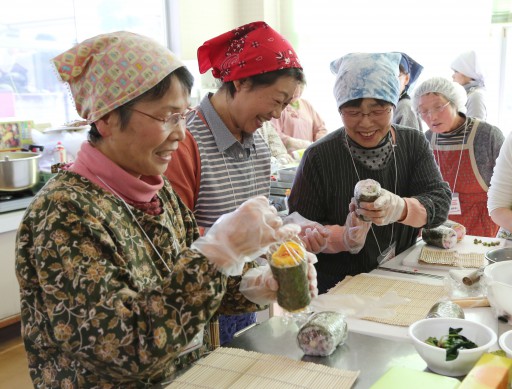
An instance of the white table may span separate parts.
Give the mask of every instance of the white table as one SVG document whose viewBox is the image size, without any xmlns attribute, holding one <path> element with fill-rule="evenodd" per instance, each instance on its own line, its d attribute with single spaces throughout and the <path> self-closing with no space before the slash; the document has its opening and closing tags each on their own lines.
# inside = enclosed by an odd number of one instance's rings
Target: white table
<svg viewBox="0 0 512 389">
<path fill-rule="evenodd" d="M 351 331 L 353 332 L 395 340 L 409 341 L 407 333 L 407 327 L 402 327 L 390 325 L 364 320 L 352 318 L 348 318 L 347 322 Z M 407 266 L 403 266 L 403 260 L 412 253 L 418 251 L 419 245 L 423 244 L 420 239 L 417 244 L 382 265 L 388 268 L 419 273 L 431 274 L 445 277 L 448 276 L 449 269 L 430 268 L 423 266 L 419 267 Z M 491 308 L 487 307 L 481 307 L 477 308 L 465 308 L 464 311 L 466 319 L 483 323 L 494 329 L 498 336 L 504 332 L 512 329 L 510 325 L 499 321 L 494 315 Z M 436 285 L 444 285 L 445 281 L 414 274 L 395 273 L 378 269 L 374 269 L 370 274 L 394 278 L 402 278 L 410 280 L 416 280 L 423 283 L 430 283 Z M 467 239 L 473 240 L 476 237 L 467 236 Z M 493 349 L 498 349 L 497 343 Z"/>
</svg>

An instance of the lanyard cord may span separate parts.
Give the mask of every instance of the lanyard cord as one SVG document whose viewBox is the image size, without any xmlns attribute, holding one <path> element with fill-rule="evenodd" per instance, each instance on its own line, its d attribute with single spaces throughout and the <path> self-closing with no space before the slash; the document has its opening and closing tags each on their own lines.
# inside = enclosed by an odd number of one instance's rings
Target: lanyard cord
<svg viewBox="0 0 512 389">
<path fill-rule="evenodd" d="M 222 152 L 222 156 L 230 184 L 231 187 L 234 204 L 234 209 L 236 209 L 239 204 L 237 205 L 238 201 L 232 180 L 231 178 L 229 169 L 226 160 L 224 153 L 225 152 Z M 258 196 L 259 192 L 259 190 L 257 186 L 256 177 L 256 172 L 254 166 L 254 162 L 251 155 L 250 158 L 250 163 L 252 170 L 253 185 L 253 189 L 255 193 L 255 196 Z"/>
<path fill-rule="evenodd" d="M 170 268 L 164 260 L 162 256 L 153 243 L 134 215 L 130 207 L 122 197 L 112 188 L 100 177 L 96 175 L 97 178 L 117 197 L 121 200 L 137 225 L 155 252 L 170 274 L 173 274 Z M 179 253 L 178 244 L 175 237 L 173 239 L 173 245 L 176 251 Z"/>
<path fill-rule="evenodd" d="M 230 174 L 230 173 L 225 156 L 225 152 L 221 153 L 223 159 L 225 168 L 227 173 L 231 188 L 233 197 L 234 209 L 236 209 L 238 201 L 232 180 Z M 256 196 L 260 193 L 256 183 L 256 171 L 254 166 L 254 162 L 251 155 L 249 155 L 253 176 L 253 184 L 254 192 L 256 192 Z M 201 111 L 197 110 L 196 112 L 197 114 L 213 136 L 213 132 L 209 124 L 201 112 Z M 257 150 L 256 153 L 257 156 Z"/>
<path fill-rule="evenodd" d="M 345 139 L 346 143 L 356 174 L 359 181 L 361 181 L 351 150 L 348 141 L 348 137 L 345 129 Z M 392 147 L 392 151 L 394 160 L 395 172 L 395 179 L 394 192 L 396 195 L 397 189 L 397 176 L 398 178 L 397 170 L 396 155 L 394 150 L 396 145 L 393 142 Z M 383 254 L 381 249 L 377 238 L 372 225 L 369 225 L 377 245 L 381 257 Z M 394 231 L 394 222 L 392 226 L 390 242 L 388 247 L 390 247 L 393 241 Z"/>
<path fill-rule="evenodd" d="M 453 189 L 451 189 L 452 193 L 454 193 L 461 163 L 462 156 L 463 154 L 463 150 L 466 138 L 467 126 L 467 122 L 466 120 L 464 129 L 463 140 L 461 146 L 460 154 L 456 173 L 453 186 Z M 437 152 L 437 163 L 439 167 L 440 172 L 441 170 L 441 160 L 440 158 L 437 140 L 438 140 L 437 133 L 435 133 L 434 136 L 434 142 L 436 147 L 435 151 Z"/>
</svg>

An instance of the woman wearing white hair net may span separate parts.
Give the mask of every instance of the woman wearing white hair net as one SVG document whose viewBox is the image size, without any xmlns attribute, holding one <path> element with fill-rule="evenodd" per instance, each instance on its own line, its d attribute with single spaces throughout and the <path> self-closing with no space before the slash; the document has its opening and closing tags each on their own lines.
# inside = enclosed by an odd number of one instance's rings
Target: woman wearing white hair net
<svg viewBox="0 0 512 389">
<path fill-rule="evenodd" d="M 303 230 L 304 239 L 310 250 L 318 253 L 317 271 L 319 292 L 324 293 L 345 277 L 371 271 L 380 264 L 415 244 L 420 227 L 436 227 L 446 220 L 451 198 L 448 186 L 443 180 L 437 167 L 428 143 L 422 133 L 415 129 L 392 124 L 393 111 L 397 103 L 399 95 L 398 69 L 401 57 L 400 53 L 351 53 L 331 63 L 331 69 L 336 76 L 334 92 L 343 127 L 327 135 L 313 144 L 306 150 L 299 166 L 288 203 L 291 212 L 295 211 L 313 223 Z M 355 185 L 366 178 L 378 181 L 382 188 L 380 195 L 374 202 L 360 202 L 356 204 L 353 198 Z M 357 215 L 362 215 L 371 222 L 362 221 Z"/>
<path fill-rule="evenodd" d="M 449 215 L 449 219 L 464 225 L 468 234 L 478 236 L 493 237 L 497 234 L 498 227 L 491 219 L 487 211 L 487 194 L 496 160 L 504 140 L 504 137 L 500 129 L 490 124 L 465 114 L 466 95 L 463 89 L 459 84 L 441 77 L 435 77 L 425 81 L 416 88 L 413 99 L 413 105 L 429 128 L 425 135 L 430 142 L 433 149 L 435 158 L 443 177 L 448 183 L 452 192 L 452 204 Z"/>
<path fill-rule="evenodd" d="M 465 104 L 468 116 L 478 118 L 482 120 L 486 119 L 487 113 L 485 101 L 485 82 L 482 68 L 475 51 L 473 50 L 461 53 L 452 63 L 451 67 L 453 71 L 452 79 L 456 82 L 464 87 L 467 95 L 467 101 Z"/>
</svg>

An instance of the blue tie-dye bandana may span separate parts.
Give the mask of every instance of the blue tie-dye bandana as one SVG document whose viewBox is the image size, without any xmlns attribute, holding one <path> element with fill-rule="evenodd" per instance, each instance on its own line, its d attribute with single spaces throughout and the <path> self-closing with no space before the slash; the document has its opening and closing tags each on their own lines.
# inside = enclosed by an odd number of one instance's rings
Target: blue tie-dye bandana
<svg viewBox="0 0 512 389">
<path fill-rule="evenodd" d="M 350 53 L 330 63 L 331 71 L 337 76 L 333 90 L 336 100 L 338 108 L 348 101 L 363 98 L 367 98 L 380 99 L 391 103 L 396 106 L 399 96 L 400 90 L 400 86 L 398 78 L 401 54 L 397 53 Z"/>
</svg>

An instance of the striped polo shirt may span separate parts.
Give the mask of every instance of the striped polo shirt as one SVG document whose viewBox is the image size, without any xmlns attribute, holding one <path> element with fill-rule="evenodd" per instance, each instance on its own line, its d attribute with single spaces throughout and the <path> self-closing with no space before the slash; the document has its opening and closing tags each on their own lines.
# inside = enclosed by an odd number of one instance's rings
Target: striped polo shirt
<svg viewBox="0 0 512 389">
<path fill-rule="evenodd" d="M 187 122 L 187 127 L 197 142 L 201 163 L 200 187 L 194 212 L 198 225 L 204 227 L 210 227 L 220 216 L 234 210 L 245 201 L 254 196 L 260 195 L 269 196 L 270 188 L 270 161 L 271 155 L 267 145 L 258 131 L 253 134 L 243 134 L 243 142 L 241 143 L 236 139 L 223 122 L 211 104 L 209 96 L 205 96 L 198 107 L 198 112 Z"/>
</svg>

